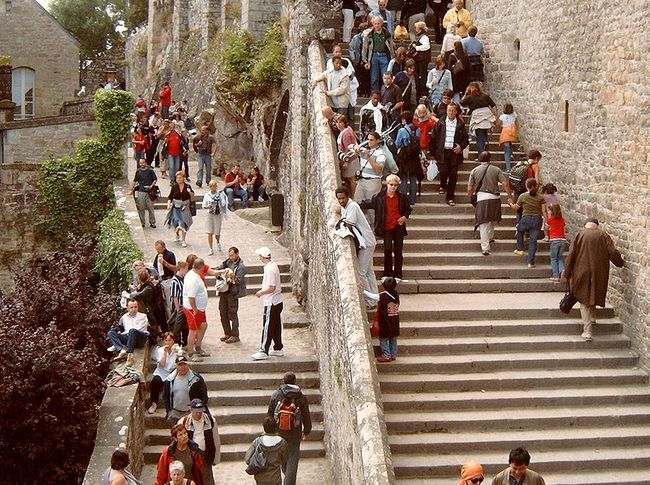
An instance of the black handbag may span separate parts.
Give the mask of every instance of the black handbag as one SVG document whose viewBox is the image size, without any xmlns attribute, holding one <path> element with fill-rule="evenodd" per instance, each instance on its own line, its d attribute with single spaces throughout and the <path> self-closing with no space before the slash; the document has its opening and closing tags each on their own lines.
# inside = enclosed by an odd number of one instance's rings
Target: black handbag
<svg viewBox="0 0 650 485">
<path fill-rule="evenodd" d="M 190 206 L 189 204 L 190 210 L 190 212 L 193 217 L 197 215 L 197 204 L 196 200 L 190 200 Z"/>
<path fill-rule="evenodd" d="M 250 458 L 247 464 L 246 473 L 250 475 L 255 475 L 266 471 L 268 466 L 266 456 L 263 451 L 260 447 L 260 438 L 257 438 L 256 441 L 255 451 Z"/>
<path fill-rule="evenodd" d="M 559 309 L 565 314 L 569 314 L 577 302 L 575 295 L 573 295 L 569 289 L 562 298 L 559 303 Z"/>
</svg>

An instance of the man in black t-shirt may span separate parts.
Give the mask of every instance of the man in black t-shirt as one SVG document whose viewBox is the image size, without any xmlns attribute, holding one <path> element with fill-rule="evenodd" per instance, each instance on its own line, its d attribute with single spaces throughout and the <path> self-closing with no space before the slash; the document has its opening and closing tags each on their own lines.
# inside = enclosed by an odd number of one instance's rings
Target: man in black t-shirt
<svg viewBox="0 0 650 485">
<path fill-rule="evenodd" d="M 386 72 L 383 76 L 383 85 L 381 89 L 381 104 L 388 110 L 389 125 L 396 121 L 399 122 L 400 118 L 401 109 L 404 103 L 401 89 L 392 81 L 394 81 L 392 73 Z"/>
<path fill-rule="evenodd" d="M 146 159 L 139 159 L 139 167 L 134 176 L 132 187 L 141 224 L 144 229 L 145 225 L 145 209 L 149 215 L 149 223 L 152 228 L 156 228 L 156 224 L 153 201 L 150 197 L 148 192 L 152 187 L 156 185 L 157 177 L 153 169 L 147 163 Z"/>
</svg>

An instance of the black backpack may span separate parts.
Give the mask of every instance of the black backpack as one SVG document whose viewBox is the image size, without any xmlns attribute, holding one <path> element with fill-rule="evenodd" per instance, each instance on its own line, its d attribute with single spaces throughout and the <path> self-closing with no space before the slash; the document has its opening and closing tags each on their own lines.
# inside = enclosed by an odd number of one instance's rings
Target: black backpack
<svg viewBox="0 0 650 485">
<path fill-rule="evenodd" d="M 420 141 L 416 131 L 413 131 L 405 126 L 404 128 L 408 131 L 409 137 L 408 145 L 399 148 L 398 153 L 398 162 L 401 174 L 404 175 L 417 172 L 420 159 Z"/>
<path fill-rule="evenodd" d="M 513 167 L 508 174 L 509 181 L 512 191 L 516 194 L 521 194 L 526 192 L 526 183 L 529 167 L 529 163 L 522 163 Z"/>
</svg>

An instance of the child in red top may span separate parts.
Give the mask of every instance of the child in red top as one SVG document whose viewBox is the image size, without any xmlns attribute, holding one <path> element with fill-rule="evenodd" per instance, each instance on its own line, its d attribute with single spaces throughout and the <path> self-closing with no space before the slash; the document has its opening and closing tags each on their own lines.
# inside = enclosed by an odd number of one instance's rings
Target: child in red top
<svg viewBox="0 0 650 485">
<path fill-rule="evenodd" d="M 556 203 L 548 209 L 547 221 L 549 228 L 551 265 L 553 274 L 550 279 L 555 282 L 559 282 L 561 274 L 564 270 L 564 262 L 563 255 L 566 243 L 565 230 L 565 222 L 563 218 L 560 205 Z"/>
<path fill-rule="evenodd" d="M 134 153 L 136 162 L 143 158 L 146 158 L 147 142 L 147 137 L 143 134 L 141 126 L 138 126 L 136 129 L 132 139 Z"/>
</svg>

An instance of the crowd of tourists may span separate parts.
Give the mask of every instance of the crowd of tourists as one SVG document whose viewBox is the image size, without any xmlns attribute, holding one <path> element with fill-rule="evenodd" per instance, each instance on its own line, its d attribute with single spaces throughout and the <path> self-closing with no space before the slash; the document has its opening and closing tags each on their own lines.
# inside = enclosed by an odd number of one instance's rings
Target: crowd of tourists
<svg viewBox="0 0 650 485">
<path fill-rule="evenodd" d="M 520 121 L 511 103 L 504 103 L 502 115 L 485 89 L 483 71 L 484 50 L 471 16 L 460 0 L 450 5 L 440 0 L 343 0 L 343 41 L 349 44 L 349 58 L 343 57 L 343 46 L 335 45 L 325 71 L 311 79 L 311 88 L 324 90 L 329 103 L 322 113 L 335 134 L 343 185 L 335 191 L 340 216 L 336 234 L 354 239 L 363 294 L 368 309 L 376 312 L 372 333 L 379 336 L 382 364 L 396 360 L 399 331 L 400 283 L 404 283 L 402 254 L 407 222 L 420 195 L 422 179 L 439 177 L 439 194 L 451 209 L 456 205 L 457 178 L 471 139 L 476 139 L 478 165 L 470 172 L 467 193 L 475 210 L 475 230 L 479 232 L 481 254 L 490 256 L 495 226 L 502 218 L 501 190 L 517 220 L 514 254 L 525 257 L 528 268 L 534 268 L 538 237 L 550 243 L 552 282 L 567 281 L 579 304 L 584 324 L 582 338 L 591 341 L 596 306 L 604 306 L 610 260 L 621 267 L 625 261 L 596 219 L 589 219 L 574 239 L 566 261 L 567 236 L 556 185 L 542 182 L 539 150 L 530 150 L 523 161 L 512 161 Z M 180 262 L 162 240 L 156 242 L 154 263 L 133 262 L 134 285 L 124 293 L 126 313 L 107 336 L 117 360 L 133 366 L 133 351 L 150 341 L 161 344 L 152 352 L 155 368 L 150 384 L 148 413 L 156 413 L 162 396 L 172 439 L 158 461 L 156 484 L 215 484 L 211 465 L 219 462 L 220 444 L 217 424 L 210 410 L 206 383 L 191 365 L 211 355 L 202 347 L 208 325 L 206 276 L 216 277 L 224 344 L 239 342 L 239 299 L 246 295 L 246 267 L 236 246 L 228 248 L 225 260 L 213 269 L 194 253 Z M 187 103 L 174 103 L 169 84 L 165 82 L 157 103 L 138 97 L 132 142 L 138 167 L 132 184 L 143 229 L 148 211 L 150 227 L 157 227 L 153 206 L 159 178 L 170 178 L 166 222 L 183 248 L 195 214 L 195 194 L 190 184 L 188 161 L 190 144 L 199 158 L 196 187 L 209 186 L 201 204 L 207 211 L 208 256 L 223 251 L 220 240 L 221 224 L 238 197 L 245 208 L 249 200 L 267 199 L 267 186 L 257 166 L 246 175 L 237 162 L 224 174 L 222 190 L 211 169 L 217 147 L 208 125 L 196 131 L 187 113 Z M 244 460 L 258 483 L 295 483 L 301 441 L 312 431 L 309 406 L 292 373 L 287 373 L 280 388 L 271 396 L 261 435 L 249 447 Z M 255 361 L 284 356 L 281 317 L 283 305 L 279 270 L 266 246 L 256 250 L 265 270 L 261 289 L 255 295 L 263 300 L 263 329 L 259 350 L 251 356 Z M 493 478 L 492 485 L 519 483 L 544 484 L 543 477 L 528 468 L 531 456 L 524 448 L 511 450 L 508 468 Z M 118 449 L 105 476 L 106 484 L 128 483 L 128 455 Z M 462 466 L 459 485 L 480 484 L 486 479 L 481 464 L 471 461 Z M 487 137 L 494 128 L 500 131 L 499 143 L 504 153 L 505 171 L 493 163 Z M 378 237 L 383 241 L 384 256 L 380 290 L 372 263 Z M 370 96 L 357 119 L 355 110 L 359 96 Z M 433 26 L 425 24 L 427 6 L 433 11 Z M 442 49 L 434 56 L 430 32 Z M 360 17 L 356 34 L 355 19 Z"/>
</svg>

